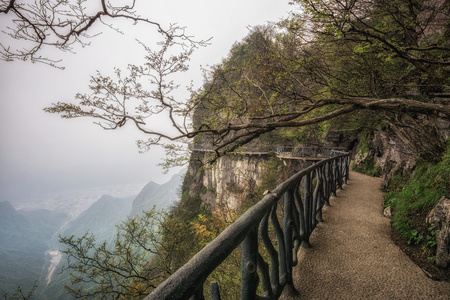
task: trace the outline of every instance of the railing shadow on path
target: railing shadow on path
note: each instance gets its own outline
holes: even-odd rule
[[[164,281],[149,295],[144,299],[149,300],[176,299],[204,299],[203,286],[207,278],[240,244],[242,248],[241,265],[241,299],[278,299],[282,293],[295,293],[292,275],[293,268],[297,263],[297,253],[300,246],[310,247],[309,237],[317,225],[322,219],[322,209],[325,205],[329,205],[329,199],[349,178],[350,154],[334,152],[335,157],[322,160],[294,175],[271,191],[267,192],[261,200],[247,211],[171,276]],[[212,300],[220,299],[219,285],[215,282],[210,282],[210,295]],[[265,249],[259,249],[259,238],[263,243]],[[261,295],[256,295],[259,284],[262,291]],[[268,255],[262,255],[263,250]]]

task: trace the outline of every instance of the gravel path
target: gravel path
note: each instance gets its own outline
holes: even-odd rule
[[[294,284],[300,295],[294,299],[450,299],[450,283],[433,281],[424,274],[392,241],[390,235],[390,220],[382,215],[383,194],[380,188],[381,180],[351,171],[348,185],[344,185],[344,190],[338,191],[338,197],[331,197],[331,207],[325,207],[323,215],[324,222],[317,226],[310,239],[313,248],[306,249],[302,248],[299,252],[299,262],[294,271]],[[281,299],[290,299],[286,297]]]

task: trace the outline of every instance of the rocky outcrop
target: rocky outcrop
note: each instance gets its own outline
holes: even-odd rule
[[[349,134],[348,132],[344,134],[344,132],[342,131],[330,129],[331,130],[326,131],[322,137],[322,142],[324,147],[341,147],[349,150],[350,151],[354,151],[356,146],[358,142],[358,137],[356,133],[353,133]]]
[[[409,140],[404,138],[404,133],[397,131],[397,128],[390,128],[375,132],[372,142],[373,148],[372,153],[367,153],[367,155],[373,155],[374,164],[380,166],[383,174],[383,181],[386,182],[395,174],[399,172],[406,174],[410,173],[414,166],[418,154],[416,150],[409,142]]]
[[[390,126],[374,131],[373,134],[364,141],[359,141],[358,145],[355,151],[354,161],[356,165],[361,164],[370,160],[372,165],[379,166],[381,175],[383,173],[383,182],[387,183],[392,176],[399,173],[403,175],[411,174],[415,166],[417,158],[420,157],[430,161],[439,159],[445,148],[445,140],[449,137],[450,127],[450,122],[442,119],[429,119],[426,117],[419,118],[403,117],[403,119],[390,122]]]
[[[255,188],[261,184],[262,178],[267,170],[267,163],[271,157],[270,155],[259,155],[233,154],[221,157],[212,165],[205,165],[200,162],[205,160],[205,156],[208,152],[195,152],[191,158],[186,178],[190,183],[185,190],[192,195],[199,195],[202,203],[212,209],[219,203],[226,204],[229,208],[234,209],[238,208],[242,203],[246,199],[254,192]],[[304,167],[302,162],[294,160],[283,161],[284,167],[280,169],[276,177],[278,182],[281,182]]]
[[[248,196],[255,187],[261,183],[261,179],[264,169],[264,163],[268,158],[264,156],[234,155],[220,158],[215,165],[206,168],[201,179],[202,183],[206,190],[202,198],[203,203],[207,203],[213,207],[219,202],[225,203],[232,208],[237,208],[247,195]]]
[[[392,209],[389,205],[389,207],[386,207],[383,211],[383,215],[388,218],[392,218]]]
[[[443,268],[447,268],[450,264],[450,198],[442,197],[438,203],[429,214],[427,217],[427,221],[430,225],[435,227],[436,233],[437,252],[436,255],[436,265]]]

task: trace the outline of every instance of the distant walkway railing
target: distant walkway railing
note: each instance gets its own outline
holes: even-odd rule
[[[349,154],[345,153],[332,158],[322,160],[315,164],[299,172],[266,194],[259,202],[249,209],[245,213],[171,276],[163,282],[145,299],[150,300],[175,299],[191,299],[195,300],[204,299],[203,286],[208,276],[241,244],[242,249],[241,268],[241,299],[278,299],[284,289],[294,290],[292,274],[293,267],[297,264],[297,252],[300,246],[310,247],[309,238],[315,227],[322,219],[322,209],[325,204],[329,204],[330,194],[336,194],[336,190],[346,183],[349,176]],[[219,285],[215,282],[210,282],[210,295],[212,300],[220,299]],[[258,244],[260,238],[263,242],[268,258],[264,258]],[[261,284],[262,295],[257,295],[258,284]],[[279,202],[283,199],[283,205]],[[271,230],[268,229],[271,222]]]
[[[333,157],[346,152],[346,148],[340,147],[330,147],[308,146],[301,146],[271,145],[258,145],[250,146],[246,145],[236,152],[237,154],[260,155],[264,154],[275,153],[278,157],[283,158],[326,158]],[[192,143],[187,147],[192,151],[209,152],[213,152],[214,148],[211,144],[201,143]]]

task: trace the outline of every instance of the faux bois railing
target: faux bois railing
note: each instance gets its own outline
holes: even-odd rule
[[[242,246],[241,267],[241,299],[278,299],[284,288],[294,290],[292,274],[293,268],[297,263],[297,253],[300,246],[310,247],[309,237],[318,223],[322,221],[322,209],[324,205],[329,204],[329,197],[349,179],[349,154],[345,153],[321,161],[299,172],[278,186],[272,191],[267,192],[259,202],[249,209],[245,213],[171,276],[163,282],[145,299],[150,300],[175,299],[204,299],[203,286],[207,278],[238,246]],[[213,281],[210,285],[210,293],[211,299],[216,300],[220,299],[219,285]],[[261,284],[260,295],[257,294],[258,284]],[[263,243],[258,243],[259,238]],[[262,253],[266,253],[264,258]]]

